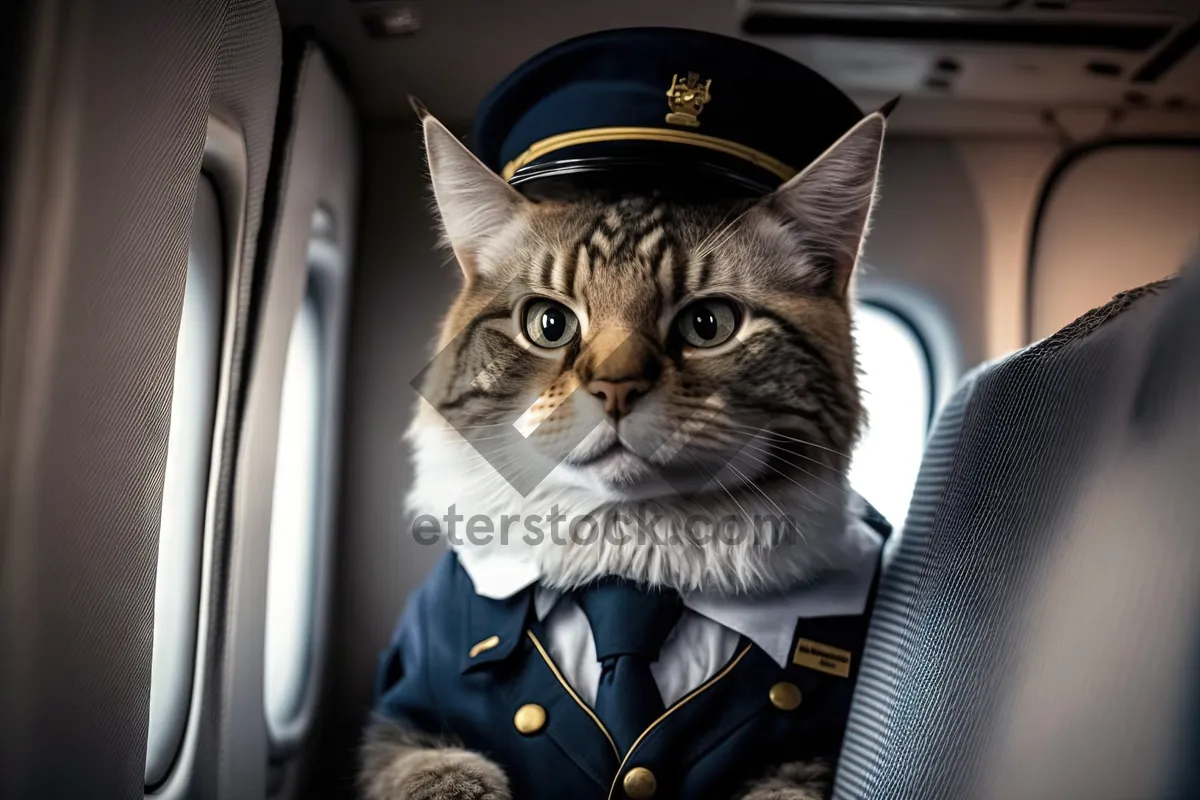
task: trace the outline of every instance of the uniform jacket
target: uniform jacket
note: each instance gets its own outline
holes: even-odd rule
[[[818,757],[836,761],[867,630],[874,586],[862,615],[798,619],[792,632],[792,656],[784,667],[745,637],[728,663],[713,676],[677,701],[624,753],[619,752],[601,722],[565,680],[546,650],[544,631],[534,612],[534,586],[502,600],[480,596],[455,553],[448,554],[411,598],[389,648],[382,654],[376,687],[377,711],[409,728],[452,737],[503,766],[518,800],[624,798],[629,773],[640,771],[642,797],[726,800],[779,764]],[[870,508],[865,521],[885,538],[891,528]],[[645,795],[647,769],[653,777],[653,795]]]

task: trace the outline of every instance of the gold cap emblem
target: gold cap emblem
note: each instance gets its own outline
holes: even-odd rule
[[[668,102],[671,112],[665,116],[666,123],[691,127],[700,127],[698,118],[704,107],[711,99],[710,89],[711,79],[701,84],[699,73],[689,72],[682,81],[678,74],[674,75],[671,87],[667,92]]]

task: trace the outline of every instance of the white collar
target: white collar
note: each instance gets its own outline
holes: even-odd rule
[[[850,567],[784,593],[734,596],[697,592],[682,595],[685,607],[748,638],[782,666],[788,663],[796,620],[803,618],[858,615],[864,612],[879,560],[883,538],[860,518],[850,523],[857,528],[850,533],[862,542]],[[457,550],[458,559],[470,578],[478,595],[494,599],[506,599],[538,582],[542,577],[537,565],[524,558],[498,551],[464,548]],[[535,596],[535,612],[539,620],[544,619],[562,595],[561,591],[539,586]]]

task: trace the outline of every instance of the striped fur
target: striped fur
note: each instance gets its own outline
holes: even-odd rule
[[[548,515],[554,507],[571,520],[587,514],[608,534],[594,541],[526,544],[521,526],[504,544],[466,545],[488,555],[499,547],[537,565],[549,583],[570,587],[608,573],[690,590],[755,591],[791,585],[837,563],[862,544],[845,538],[848,457],[862,424],[851,324],[851,281],[873,200],[885,119],[876,113],[866,119],[802,174],[759,203],[697,205],[655,197],[590,197],[532,202],[493,175],[433,118],[424,119],[432,180],[443,228],[465,276],[464,287],[446,317],[411,435],[418,477],[408,500],[414,512],[442,517],[452,505],[463,516]],[[692,300],[708,297],[730,298],[745,312],[735,338],[709,351],[685,348],[672,323],[677,314]],[[603,404],[583,387],[598,364],[648,371],[654,387],[616,426],[605,420]],[[579,319],[579,339],[561,350],[541,351],[522,332],[520,313],[529,297],[548,297],[570,308]],[[737,533],[717,542],[685,529],[681,521],[693,513],[737,522]],[[587,462],[616,441],[638,455],[597,466]],[[630,513],[669,516],[648,544],[644,525],[626,522]],[[763,533],[754,520],[768,517],[791,522]]]

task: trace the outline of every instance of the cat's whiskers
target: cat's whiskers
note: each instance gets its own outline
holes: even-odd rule
[[[851,458],[850,455],[842,451],[807,440],[787,435],[765,428],[740,424],[731,422],[732,426],[745,430],[753,431],[757,434],[764,434],[829,452],[847,458]]]
[[[791,476],[777,468],[766,460],[752,454],[744,454],[749,458],[755,459],[768,469],[770,469],[816,498],[827,504],[832,501],[828,498],[824,497]],[[836,487],[829,484],[831,487],[842,491],[839,487]]]
[[[726,223],[734,213],[738,211],[738,207],[734,206],[729,208],[718,223],[698,242],[692,248],[693,252],[699,252],[706,246],[713,237],[723,230]]]
[[[735,473],[741,480],[743,485],[748,487],[764,499],[782,515],[784,514],[782,508],[753,481],[748,475],[737,468],[732,460],[725,466]]]
[[[500,447],[485,452],[479,451],[468,454],[469,456],[480,459],[480,463],[474,465],[465,471],[468,473],[478,469],[484,464],[488,464],[493,465],[497,472],[509,464],[514,463],[522,457],[520,453],[513,453],[514,449],[519,445],[524,443],[513,443],[513,444]],[[508,453],[510,456],[503,465],[494,464],[495,457],[503,453]]]
[[[461,433],[462,431],[466,430],[488,428],[501,426],[507,423],[501,423],[496,426],[488,425],[464,426],[460,428],[450,427],[436,427],[431,429],[441,433],[460,433],[460,439],[449,439],[443,443],[450,444],[462,445],[494,438],[502,438],[507,434],[501,434],[494,437],[486,437],[471,439]],[[402,444],[407,440],[409,435],[406,433],[397,438],[396,442]]]
[[[745,215],[749,209],[742,209],[732,220],[716,229],[703,240],[694,250],[693,258],[698,259],[704,258],[723,244],[736,233],[735,227]],[[731,213],[738,209],[734,208],[726,216],[726,220]]]
[[[848,477],[848,472],[826,464],[820,460],[789,448],[785,446],[768,442],[764,442],[767,446],[766,448],[747,442],[744,446],[758,451],[779,459],[810,476],[820,480],[819,476],[798,464],[793,464],[785,460],[775,451],[779,451],[785,454],[806,460],[830,470],[844,477]]]
[[[721,456],[730,450],[728,446],[736,442],[729,440],[717,440],[694,437],[687,442],[685,446],[680,448],[667,459],[666,463],[672,463],[679,454],[686,454],[694,463],[698,463],[696,454]]]
[[[519,439],[522,441],[527,441],[515,430],[510,433],[506,432],[491,436],[475,437],[464,437],[459,441],[452,441],[448,444],[467,445],[471,445],[480,442],[509,439]]]
[[[753,489],[775,508],[779,514],[781,523],[786,522],[789,518],[786,512],[760,487],[747,476],[738,469],[731,461],[727,466],[738,475],[743,480],[744,484],[749,486]],[[799,536],[802,544],[805,540],[803,532],[798,527],[793,526]],[[740,451],[737,455],[741,455]]]
[[[492,466],[497,473],[504,465],[496,465],[481,454],[478,454],[479,462],[472,466],[468,467],[462,471],[462,475],[466,476],[479,470],[485,466]]]
[[[445,432],[459,432],[465,430],[470,430],[490,428],[495,428],[507,426],[511,427],[513,423],[507,422],[493,423],[472,425],[458,426],[435,427],[434,430]]]
[[[497,466],[495,471],[470,481],[470,487],[479,492],[487,492],[506,484],[513,488],[525,474],[526,466],[519,464],[515,467],[513,465],[517,462],[518,458],[514,458]]]
[[[733,494],[720,479],[717,474],[713,472],[703,465],[699,460],[692,458],[693,464],[708,476],[711,481],[715,482],[737,507],[752,530],[754,528],[753,523],[745,509]]]

